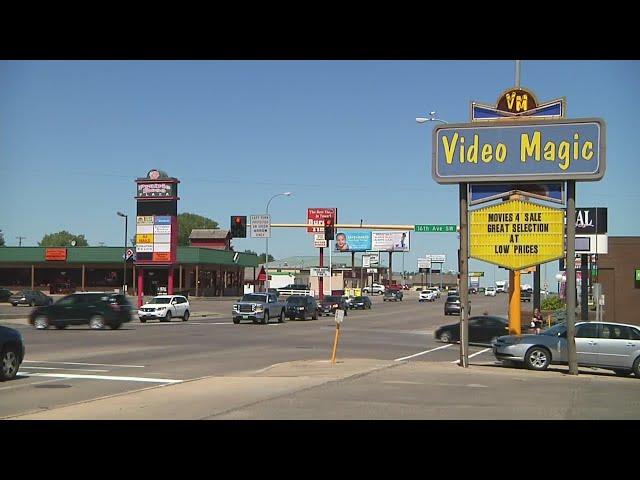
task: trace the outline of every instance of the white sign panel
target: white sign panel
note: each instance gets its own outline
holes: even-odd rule
[[[136,252],[153,252],[153,245],[151,244],[137,244],[136,247]]]
[[[154,243],[153,246],[153,251],[156,252],[170,252],[171,250],[170,251],[171,244],[169,243]]]
[[[154,234],[154,243],[170,243],[171,241],[171,235],[169,234]]]
[[[445,263],[446,261],[446,255],[430,255],[431,262],[436,263]]]
[[[365,268],[369,268],[371,264],[370,263],[370,256],[368,255],[363,255],[362,260],[362,267]]]
[[[171,225],[154,225],[153,228],[153,232],[143,232],[145,233],[164,234],[170,234],[171,232]],[[140,232],[140,227],[138,227],[138,233],[144,233]]]
[[[410,231],[372,231],[372,244],[371,249],[377,251],[408,252],[410,249]]]
[[[154,226],[152,225],[137,225],[136,233],[139,234],[153,234],[154,232]]]
[[[251,215],[250,218],[251,227],[250,232],[250,238],[271,238],[270,224],[271,225],[270,219],[270,215]]]
[[[368,268],[367,271],[367,273],[377,273],[378,269],[376,268]]]
[[[426,258],[418,258],[418,262],[417,266],[419,269],[422,268],[431,268],[431,261]]]
[[[335,314],[335,321],[337,324],[341,324],[343,322],[344,318],[344,310],[340,309],[336,309]]]
[[[311,267],[310,270],[310,276],[315,277],[328,277],[330,276],[328,267]]]
[[[368,253],[368,255],[370,258],[370,264],[373,265],[378,265],[379,263],[379,253],[377,252],[372,252]]]
[[[326,248],[327,246],[327,242],[324,238],[324,233],[319,233],[321,234],[314,234],[314,247],[317,248]]]

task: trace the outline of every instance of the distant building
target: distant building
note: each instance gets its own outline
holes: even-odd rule
[[[193,229],[189,237],[190,245],[194,247],[222,250],[231,250],[230,240],[231,241],[230,233],[228,230],[216,229]]]

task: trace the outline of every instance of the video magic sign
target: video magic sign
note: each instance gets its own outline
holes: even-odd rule
[[[601,179],[605,171],[605,125],[603,119],[586,119],[558,120],[509,120],[498,123],[448,124],[435,127],[433,135],[433,152],[432,175],[435,181],[442,184],[454,183],[501,182],[560,181],[573,180],[592,181]]]

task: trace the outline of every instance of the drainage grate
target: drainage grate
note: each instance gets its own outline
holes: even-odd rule
[[[72,385],[62,384],[43,384],[41,385],[37,385],[33,387],[35,388],[70,388],[71,386]]]

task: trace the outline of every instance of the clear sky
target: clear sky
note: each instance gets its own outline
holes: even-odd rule
[[[23,245],[35,246],[45,234],[63,230],[85,235],[90,245],[122,245],[123,221],[115,211],[129,212],[129,233],[135,228],[135,178],[156,167],[181,180],[179,212],[192,212],[212,218],[228,229],[230,215],[264,213],[267,200],[277,192],[292,191],[294,196],[275,198],[270,207],[273,223],[305,222],[307,207],[338,207],[340,223],[414,224],[419,223],[458,224],[458,186],[440,185],[431,178],[431,134],[434,123],[419,125],[414,119],[435,109],[439,117],[450,122],[468,122],[470,101],[494,104],[499,95],[514,84],[514,61],[8,61],[0,62],[0,173],[2,177],[0,226],[8,245],[18,245],[17,236],[24,236]],[[541,102],[567,97],[567,118],[600,117],[607,123],[607,169],[603,181],[577,183],[577,207],[607,207],[609,236],[640,235],[638,145],[640,94],[640,61],[522,61],[521,85],[533,91]],[[411,238],[411,252],[405,255],[405,270],[416,269],[417,258],[429,254],[447,254],[446,269],[456,269],[456,234],[415,233]],[[277,258],[315,254],[311,235],[299,229],[274,229],[269,251]],[[507,278],[507,272],[472,259],[469,269],[485,271],[485,282]],[[235,250],[264,252],[264,239],[234,239]],[[546,276],[553,287],[558,261],[547,264]],[[393,270],[401,270],[402,254],[395,254]]]

